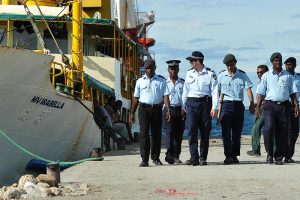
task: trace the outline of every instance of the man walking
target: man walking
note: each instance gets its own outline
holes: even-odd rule
[[[204,55],[198,51],[194,51],[191,56],[186,58],[190,63],[192,67],[187,73],[186,76],[182,96],[183,104],[186,110],[186,115],[188,124],[189,144],[190,155],[191,155],[190,159],[186,161],[186,165],[207,165],[207,159],[209,144],[209,137],[211,129],[211,117],[215,115],[215,111],[217,107],[218,102],[217,79],[215,72],[211,69],[206,67],[203,62],[204,60]],[[200,157],[198,150],[198,129],[200,129],[201,136],[200,151]]]
[[[147,60],[144,65],[145,71],[145,75],[138,79],[136,83],[134,94],[132,101],[132,108],[130,116],[130,123],[133,124],[136,118],[134,118],[136,110],[139,104],[139,109],[138,113],[140,126],[141,141],[140,142],[140,149],[142,160],[140,167],[145,167],[149,166],[150,143],[149,130],[151,127],[151,158],[155,165],[163,165],[159,158],[161,150],[161,139],[162,117],[162,107],[164,102],[167,111],[166,116],[168,122],[170,118],[170,110],[169,95],[170,93],[167,86],[165,78],[159,75],[155,74],[156,65],[154,60]]]
[[[290,118],[288,132],[288,147],[284,161],[286,163],[293,163],[294,161],[292,158],[294,154],[295,150],[295,144],[297,140],[299,133],[299,115],[297,116],[295,116],[293,111],[294,109],[294,107],[292,103],[290,109],[290,115],[289,113]],[[299,98],[300,84],[300,75],[299,73],[295,73],[296,64],[296,60],[294,57],[290,57],[284,62],[286,69],[294,78],[294,83],[298,91],[296,94],[298,102],[299,102],[300,96]]]
[[[222,129],[222,134],[224,149],[224,153],[225,157],[224,164],[228,164],[239,163],[237,156],[241,155],[240,154],[240,142],[244,120],[244,112],[245,108],[243,104],[243,98],[244,90],[246,90],[250,103],[249,109],[250,113],[254,113],[254,104],[252,91],[251,89],[253,85],[252,83],[244,71],[237,69],[236,65],[237,61],[234,55],[228,54],[223,58],[223,63],[227,66],[227,70],[221,71],[218,77],[218,86],[221,97],[222,108],[220,120],[221,125]]]
[[[182,104],[182,94],[183,90],[184,80],[178,77],[179,67],[180,60],[170,60],[166,62],[168,65],[168,70],[169,76],[167,80],[167,86],[171,94],[169,95],[170,103],[170,121],[167,125],[167,131],[166,135],[167,137],[167,141],[166,145],[167,149],[165,160],[167,162],[170,164],[178,164],[183,162],[179,159],[181,151],[181,146],[185,122],[183,109]]]
[[[256,116],[259,117],[259,111],[264,99],[265,119],[264,130],[264,134],[269,137],[268,151],[267,160],[266,158],[267,163],[273,163],[273,156],[275,159],[275,164],[279,165],[283,164],[282,160],[285,155],[288,142],[288,136],[285,131],[288,129],[289,113],[290,105],[289,98],[291,97],[294,107],[293,112],[295,117],[297,117],[299,112],[298,104],[296,96],[297,89],[293,85],[294,78],[291,74],[282,68],[282,58],[281,53],[277,52],[271,55],[270,60],[273,66],[273,70],[267,72],[263,75],[257,91],[258,95],[257,107],[256,112]],[[273,154],[273,146],[274,136],[276,148]]]
[[[261,155],[260,146],[261,131],[264,124],[264,110],[263,105],[262,105],[259,112],[260,112],[260,114],[259,118],[256,118],[256,119],[251,132],[252,137],[251,138],[252,146],[252,150],[251,151],[247,151],[247,154],[251,156],[259,156]],[[262,76],[262,75],[269,70],[267,66],[265,65],[259,65],[257,68],[257,75],[259,79],[260,81]]]

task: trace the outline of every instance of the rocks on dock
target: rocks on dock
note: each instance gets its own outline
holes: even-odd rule
[[[86,195],[90,189],[90,185],[83,183],[80,184],[76,183],[62,183],[58,184],[53,181],[50,177],[45,177],[48,175],[41,175],[36,178],[31,175],[25,175],[20,178],[18,183],[15,183],[10,186],[5,186],[0,189],[0,200],[17,199],[32,199],[43,198],[53,196],[79,196]],[[57,184],[57,187],[53,186]]]

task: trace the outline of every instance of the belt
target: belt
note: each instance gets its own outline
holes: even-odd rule
[[[223,103],[242,103],[242,101],[238,100],[223,100]]]
[[[139,102],[140,106],[149,108],[153,108],[162,107],[162,103],[158,104],[148,104],[140,102],[140,104]]]
[[[206,100],[208,100],[212,98],[213,97],[205,96],[203,97],[188,97],[187,99],[188,101],[199,102]]]
[[[279,101],[265,100],[268,102],[279,105],[290,105],[290,102],[288,100],[284,101]]]
[[[181,110],[182,107],[180,106],[170,106],[170,109],[177,110]]]

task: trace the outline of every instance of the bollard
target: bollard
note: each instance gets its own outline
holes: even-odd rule
[[[103,153],[101,148],[93,148],[93,149],[90,155],[91,158],[98,158],[103,156]]]
[[[56,183],[55,184],[57,187],[59,182],[60,184],[60,165],[57,163],[48,163],[47,166],[47,176],[52,177],[53,177]]]

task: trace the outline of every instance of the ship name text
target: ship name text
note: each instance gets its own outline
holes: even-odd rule
[[[65,104],[65,103],[60,102],[55,100],[52,100],[36,96],[34,96],[31,101],[33,103],[39,104],[45,106],[59,109],[63,109],[63,108]]]

